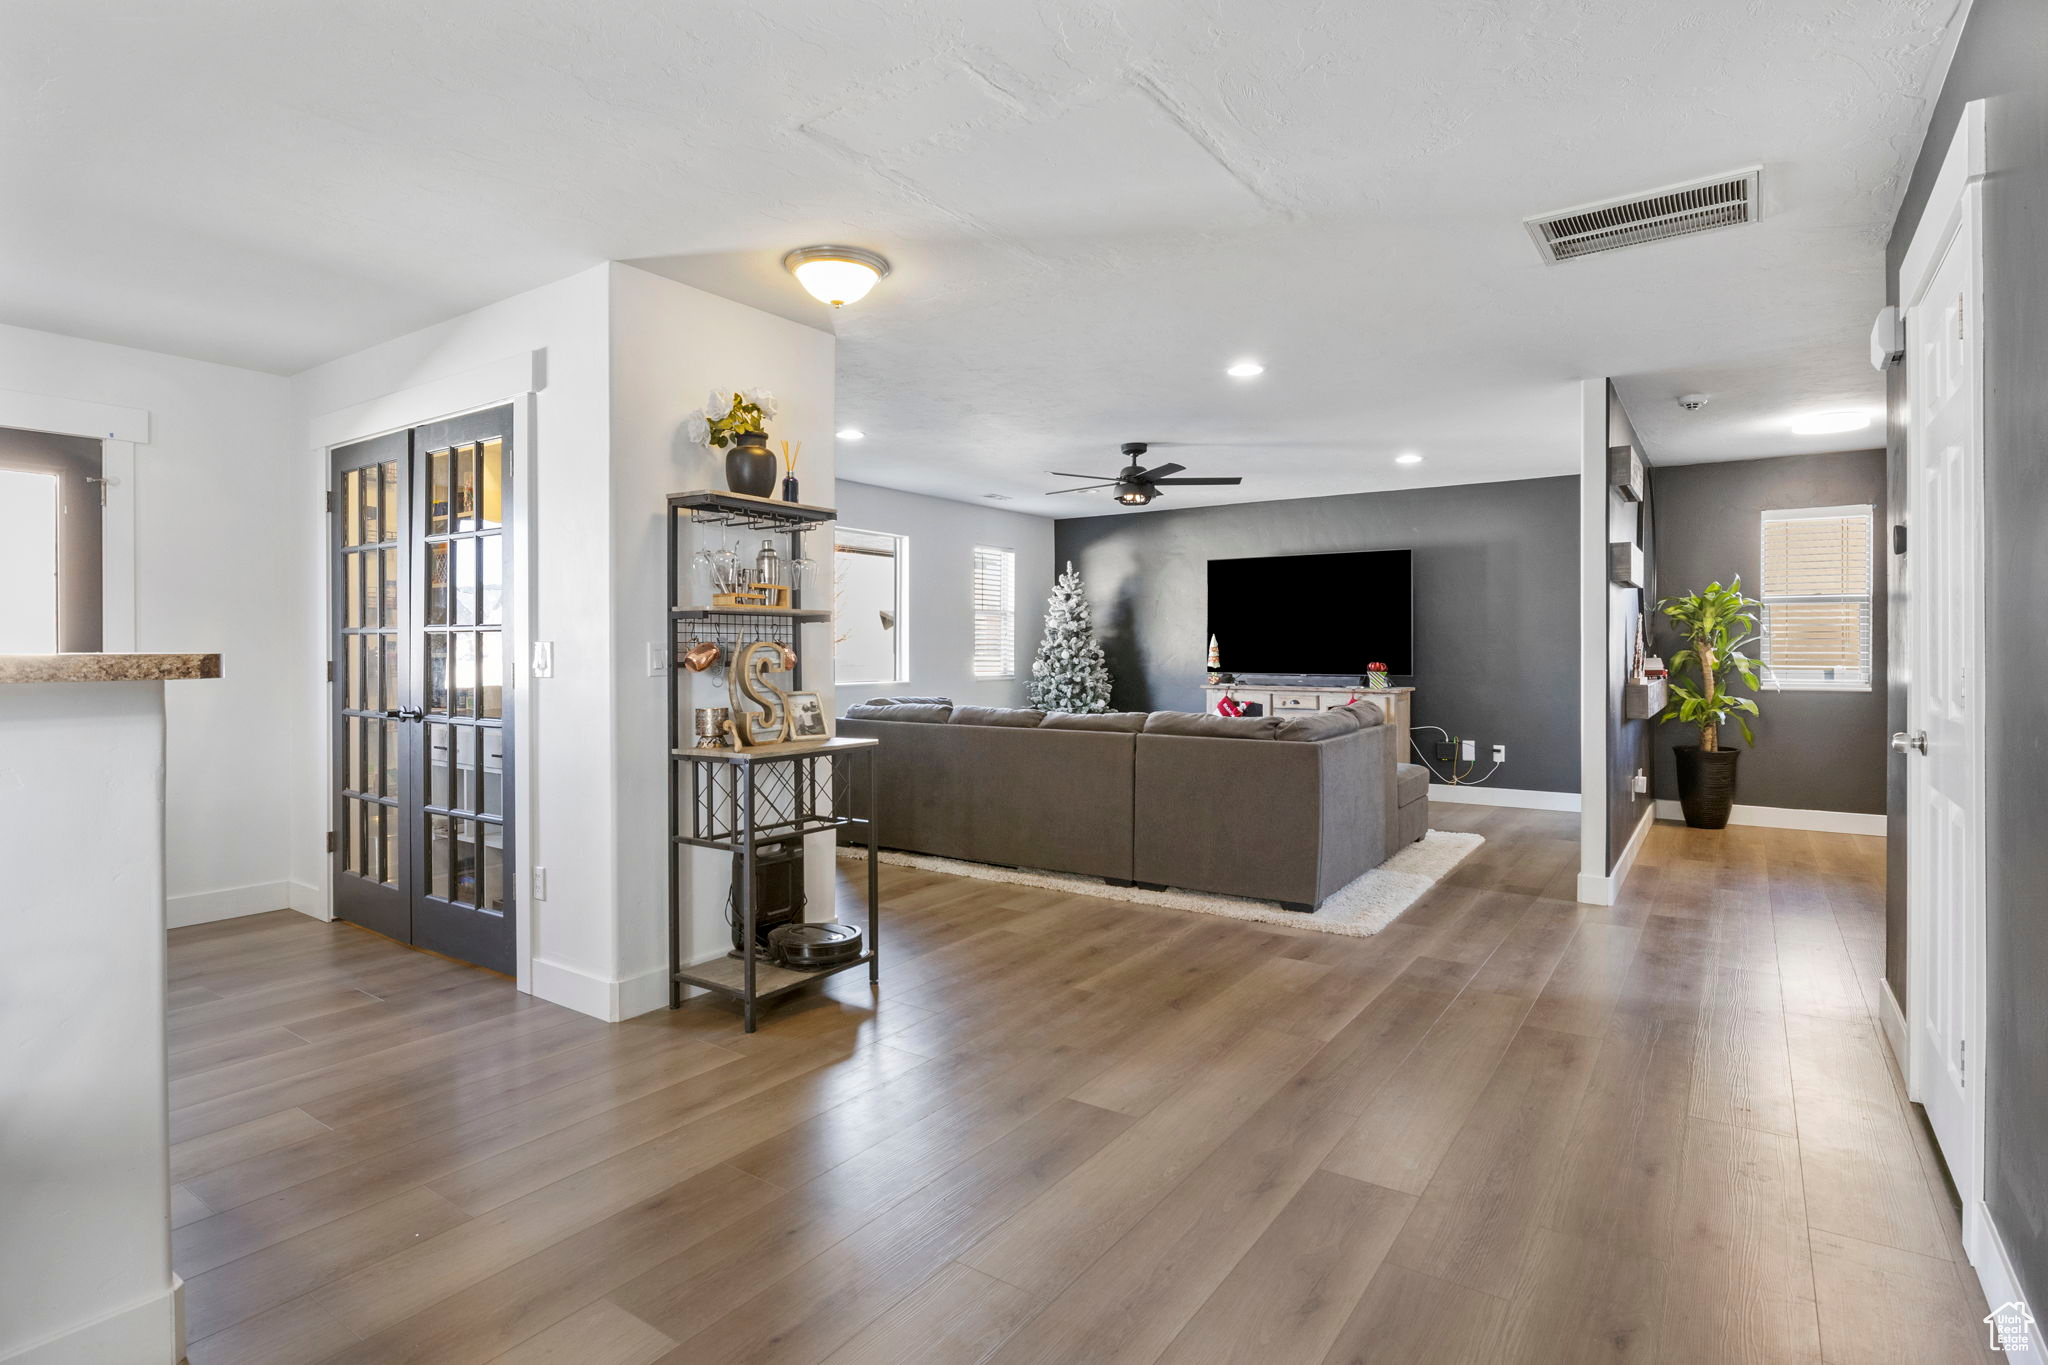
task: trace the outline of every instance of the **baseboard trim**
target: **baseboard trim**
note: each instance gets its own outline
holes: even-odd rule
[[[289,908],[324,922],[332,921],[332,916],[325,889],[320,886],[294,880],[286,884],[289,890]]]
[[[1575,812],[1581,809],[1579,793],[1493,787],[1478,785],[1431,783],[1428,788],[1429,799],[1452,804],[1473,804]]]
[[[166,898],[166,923],[173,928],[209,923],[290,908],[292,904],[292,882],[275,881],[187,894]]]
[[[81,1365],[85,1362],[134,1362],[138,1365],[176,1365],[184,1355],[182,1323],[182,1281],[160,1292],[95,1320],[7,1351],[0,1359],[0,1365]]]
[[[1987,1205],[1980,1202],[1977,1207],[1975,1246],[1965,1248],[1974,1266],[1989,1309],[1994,1313],[2003,1305],[2015,1301],[2026,1302],[2025,1290]],[[2039,1335],[2034,1335],[2024,1348],[2030,1352],[2039,1347]]]
[[[1729,825],[1807,830],[1819,832],[1844,833],[1883,837],[1886,833],[1886,816],[1882,813],[1859,813],[1745,805],[1732,806]],[[1656,817],[1663,820],[1683,820],[1683,812],[1678,801],[1661,799],[1655,802]]]
[[[1896,998],[1889,980],[1880,979],[1880,1003],[1879,1014],[1882,1032],[1902,1076],[1907,1072],[1906,1031],[1902,1008]]]
[[[532,995],[607,1022],[617,1022],[668,1005],[666,970],[656,967],[623,979],[611,979],[538,955],[532,959]]]
[[[1633,868],[1649,832],[1656,822],[1656,813],[1653,808],[1644,813],[1612,869],[1605,876],[1583,873],[1578,875],[1577,899],[1580,903],[1607,906],[1615,904]]]

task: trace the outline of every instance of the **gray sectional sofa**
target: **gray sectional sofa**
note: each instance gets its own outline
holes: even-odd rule
[[[946,698],[882,698],[850,708],[838,724],[842,735],[879,739],[878,832],[885,847],[973,861],[1090,875],[1125,884],[1164,886],[1274,900],[1305,912],[1427,831],[1426,771],[1392,752],[1393,732],[1370,706],[1298,715],[1236,718],[1173,712],[1082,714],[955,706]],[[854,814],[866,816],[864,784],[856,783]]]

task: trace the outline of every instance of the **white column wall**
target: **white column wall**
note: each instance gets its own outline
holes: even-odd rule
[[[703,406],[712,387],[772,389],[780,402],[780,415],[768,424],[772,449],[783,439],[803,441],[799,471],[803,501],[830,505],[834,498],[834,337],[623,264],[612,272],[614,621],[618,766],[616,796],[620,926],[619,1013],[629,1015],[666,1006],[666,678],[648,673],[647,649],[662,647],[666,620],[664,499],[670,492],[725,487],[722,454],[690,445],[681,432],[687,414]],[[724,913],[730,859],[707,851],[692,851],[685,961],[714,957],[730,946]],[[831,704],[833,698],[830,626],[803,627],[804,683]],[[817,919],[833,895],[832,839],[815,835],[807,844],[807,896]],[[702,674],[685,674],[686,705],[728,705],[724,690]],[[829,562],[828,532],[808,536],[810,556]]]

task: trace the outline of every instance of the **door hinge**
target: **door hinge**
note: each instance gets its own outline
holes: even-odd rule
[[[330,490],[325,493],[325,511],[330,514],[334,511],[334,493]]]
[[[334,679],[334,664],[332,660],[328,660],[325,667],[326,681],[331,683]]]
[[[1965,320],[1965,299],[1959,294],[1957,309],[1957,337],[1958,341],[1966,339]]]
[[[1959,1086],[1967,1086],[1967,1039],[1960,1039],[1958,1047],[1958,1058]]]
[[[337,850],[337,836],[335,831],[331,830],[326,833],[326,851],[331,854]]]

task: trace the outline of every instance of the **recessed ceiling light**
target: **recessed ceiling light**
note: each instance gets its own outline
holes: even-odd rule
[[[856,428],[849,427],[840,430],[836,433],[837,439],[856,441],[864,439],[864,432]]]
[[[1862,429],[1870,425],[1871,417],[1868,412],[1843,410],[1809,414],[1794,419],[1790,425],[1790,430],[1797,435],[1817,435],[1839,433]]]
[[[1256,361],[1248,360],[1242,360],[1229,366],[1226,371],[1229,376],[1237,378],[1246,378],[1255,377],[1263,373],[1265,367]]]
[[[1421,454],[1414,452],[1404,452],[1396,455],[1395,460],[1396,464],[1411,465],[1420,463],[1423,458]]]
[[[812,296],[836,308],[863,298],[879,280],[890,273],[890,263],[877,253],[858,247],[820,245],[794,249],[784,257],[783,264]]]

